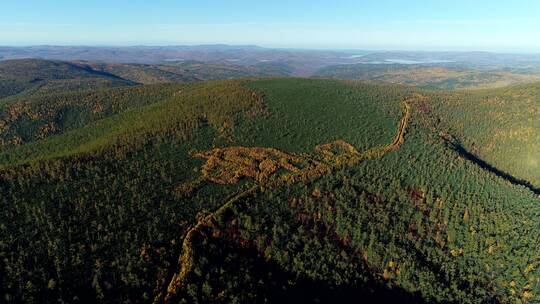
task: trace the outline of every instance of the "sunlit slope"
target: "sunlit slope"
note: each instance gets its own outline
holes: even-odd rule
[[[119,113],[169,98],[176,92],[180,91],[183,86],[170,84],[172,85],[155,85],[105,89],[81,92],[50,93],[42,96],[34,96],[30,97],[24,96],[5,99],[0,105],[0,151],[15,146],[26,144],[84,126],[88,123]]]
[[[331,301],[374,297],[373,301],[388,298],[392,301],[422,303],[470,303],[531,301],[539,298],[540,291],[535,283],[539,274],[535,261],[539,257],[535,247],[538,230],[536,219],[540,213],[538,200],[533,193],[486,172],[441,144],[436,134],[429,135],[424,129],[408,130],[406,140],[400,149],[381,158],[362,162],[356,167],[325,176],[309,184],[298,184],[269,190],[238,201],[232,211],[218,216],[213,226],[202,231],[196,242],[195,265],[180,299],[194,299],[187,293],[195,291],[207,301],[223,296],[227,300],[252,301],[263,298],[274,302],[292,298]],[[200,286],[210,286],[216,293],[206,293]],[[305,288],[313,291],[305,296]]]
[[[434,97],[438,102],[434,103],[433,111],[441,120],[441,128],[446,132],[457,137],[470,152],[501,170],[517,178],[531,182],[538,188],[540,183],[540,84],[533,84],[490,90],[484,90],[466,93],[454,93],[442,94]]]
[[[317,145],[337,140],[343,140],[350,143],[358,149],[362,150],[389,142],[394,135],[396,125],[400,119],[402,110],[401,103],[413,92],[410,88],[393,85],[376,85],[357,82],[347,82],[332,80],[279,79],[250,82],[247,86],[256,90],[262,94],[269,114],[251,124],[242,124],[235,131],[235,135],[243,145],[274,147],[293,152],[301,152],[310,151]]]
[[[5,163],[24,161],[85,151],[114,144],[117,139],[129,143],[138,141],[145,134],[160,137],[172,132],[187,138],[193,129],[209,124],[222,135],[217,138],[228,145],[241,145],[279,148],[292,152],[310,151],[317,145],[340,139],[348,142],[362,149],[379,145],[390,141],[401,114],[400,102],[409,94],[409,89],[399,87],[356,84],[323,80],[267,80],[246,83],[239,81],[229,81],[179,85],[148,86],[83,94],[38,98],[29,102],[17,102],[3,108],[4,115],[13,119],[5,124],[3,134],[6,142],[23,140],[24,145],[6,150],[2,154]],[[65,135],[49,137],[55,132],[45,133],[46,126],[57,126],[56,133],[67,131]],[[262,98],[258,95],[264,96],[264,103],[250,104],[249,100]]]
[[[390,280],[411,291],[419,291],[425,298],[443,302],[487,302],[496,300],[502,302],[528,301],[540,299],[540,290],[535,283],[540,272],[532,261],[539,257],[535,247],[538,230],[536,219],[540,213],[540,207],[537,195],[528,189],[493,174],[459,154],[442,139],[438,130],[434,132],[421,124],[424,114],[412,118],[419,124],[409,131],[404,145],[396,153],[387,154],[379,160],[360,164],[354,176],[356,187],[380,197],[386,198],[382,206],[367,206],[379,211],[366,212],[363,222],[382,242],[369,248],[369,238],[364,240],[364,250],[374,250],[372,256],[381,274],[389,273]],[[340,228],[344,236],[353,234],[361,224],[347,220],[348,228]],[[368,216],[374,213],[379,214],[375,218]],[[391,244],[410,244],[402,247]],[[422,113],[423,106],[416,109]],[[346,210],[352,207],[343,204]],[[413,269],[407,270],[413,264]]]
[[[114,114],[114,108],[125,110],[117,115],[110,115],[102,119],[86,119],[90,123],[80,128],[71,130],[63,134],[11,148],[2,153],[3,163],[26,162],[35,159],[42,159],[77,154],[99,150],[115,149],[116,146],[128,146],[144,144],[148,141],[156,141],[168,136],[176,139],[189,137],[194,130],[203,125],[210,125],[216,130],[226,126],[232,127],[235,119],[245,111],[252,110],[255,114],[258,109],[251,107],[263,108],[257,95],[252,95],[250,90],[242,87],[238,81],[226,81],[215,83],[205,83],[180,85],[151,86],[139,88],[141,92],[145,92],[151,96],[133,94],[132,98],[115,100],[107,98],[102,99],[109,114]],[[81,103],[75,103],[73,111],[84,118],[96,114],[92,109],[97,106],[101,108],[100,100],[82,96]],[[126,92],[128,96],[135,93],[131,90]],[[117,105],[114,101],[121,101]],[[259,105],[253,105],[258,101]]]

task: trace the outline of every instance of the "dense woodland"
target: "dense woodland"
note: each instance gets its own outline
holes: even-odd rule
[[[442,126],[459,139],[473,153],[511,175],[531,183],[537,188],[540,187],[540,160],[538,156],[540,149],[540,122],[537,118],[540,111],[540,85],[533,84],[490,90],[482,90],[458,94],[440,94],[434,97],[438,102],[434,103],[433,109],[441,119]]]
[[[317,79],[262,79],[143,85],[130,82],[121,86],[79,87],[69,92],[30,92],[2,80],[6,97],[0,99],[0,275],[1,303],[234,303],[331,302],[482,303],[531,303],[540,301],[539,198],[532,187],[523,186],[507,176],[539,185],[534,163],[538,150],[534,114],[538,104],[537,84],[472,92],[433,92],[400,85]],[[476,158],[467,157],[456,148],[456,143]],[[509,176],[486,169],[484,162]]]

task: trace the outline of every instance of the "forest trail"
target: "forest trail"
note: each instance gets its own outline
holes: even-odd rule
[[[182,244],[182,253],[178,260],[179,271],[174,273],[169,283],[165,295],[162,291],[153,299],[155,304],[166,302],[169,302],[170,298],[174,296],[179,286],[185,286],[187,276],[193,267],[194,253],[192,242],[196,234],[200,232],[203,227],[211,227],[214,221],[227,210],[233,206],[235,202],[249,195],[255,193],[260,186],[256,185],[245,190],[237,192],[224,201],[226,202],[213,212],[207,215],[196,223],[193,227],[189,229],[184,238]]]
[[[394,140],[385,150],[385,152],[389,152],[397,150],[405,141],[405,135],[406,129],[408,125],[411,113],[411,106],[409,102],[404,102],[404,107],[405,109],[403,117],[400,122],[396,136]]]
[[[406,129],[408,125],[410,119],[411,113],[411,104],[409,100],[403,102],[404,112],[403,116],[398,126],[396,134],[391,144],[372,150],[369,150],[364,153],[363,156],[368,159],[377,158],[381,157],[390,152],[398,150],[401,146],[401,145],[405,143],[405,137]]]
[[[329,153],[331,157],[325,161],[310,160],[315,164],[305,170],[295,171],[290,175],[285,174],[272,181],[266,180],[268,186],[278,187],[289,182],[296,182],[301,180],[318,178],[325,174],[330,173],[345,161],[350,166],[356,165],[364,160],[378,158],[383,156],[388,153],[398,150],[405,141],[405,134],[411,115],[411,102],[416,98],[412,97],[402,102],[403,108],[403,115],[398,125],[393,141],[389,144],[367,151],[363,153],[359,153],[353,146],[343,141],[337,141],[333,143],[318,146],[315,150],[322,153],[325,152],[325,147],[333,148],[338,147],[345,150],[345,156]],[[237,192],[225,200],[225,203],[216,210],[197,222],[185,235],[182,244],[182,252],[179,257],[175,272],[171,277],[167,286],[166,291],[162,289],[154,299],[154,304],[171,302],[171,301],[181,288],[186,286],[187,282],[187,277],[194,267],[194,261],[195,253],[192,242],[195,236],[205,227],[211,227],[218,217],[234,206],[236,202],[254,193],[260,189],[259,183],[263,184],[262,180],[255,178],[259,182],[245,190]],[[231,147],[231,149],[247,149],[243,147]],[[216,181],[216,178],[206,178],[210,181]],[[216,163],[216,159],[211,159],[212,165]],[[290,154],[291,159],[299,156]],[[226,163],[230,167],[231,163],[230,161]],[[266,149],[264,148],[252,148],[255,149]]]

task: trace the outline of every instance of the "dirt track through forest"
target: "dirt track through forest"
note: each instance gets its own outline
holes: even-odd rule
[[[179,257],[175,273],[169,276],[166,290],[161,289],[154,299],[154,303],[169,303],[172,298],[177,294],[179,289],[186,286],[187,282],[187,277],[193,268],[194,264],[195,251],[193,247],[193,238],[205,227],[211,227],[216,220],[237,202],[246,197],[260,190],[260,185],[257,184],[245,190],[237,192],[225,200],[225,203],[216,210],[197,222],[185,235],[182,244],[182,252]],[[349,164],[353,165],[367,159],[372,159],[381,157],[390,152],[398,150],[405,141],[405,135],[407,126],[408,126],[411,114],[411,108],[410,99],[403,102],[404,113],[399,123],[396,134],[393,140],[390,144],[367,151],[361,154],[357,153]]]
[[[411,111],[411,107],[410,103],[406,101],[407,102],[403,102],[404,109],[404,113],[402,118],[400,121],[396,134],[392,143],[374,150],[369,150],[364,153],[364,157],[368,158],[368,159],[381,157],[390,152],[398,150],[405,141],[405,137],[406,129],[408,125],[410,119]]]

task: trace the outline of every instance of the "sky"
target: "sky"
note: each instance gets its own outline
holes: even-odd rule
[[[412,0],[287,0],[72,0],[3,0],[0,4],[0,45],[98,45],[117,46],[140,45],[181,45],[214,44],[255,45],[270,47],[293,48],[391,50],[468,50],[540,52],[540,1],[530,0],[497,1],[473,0],[432,1]]]

